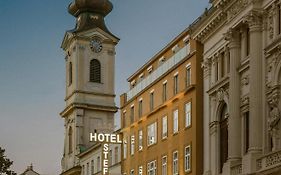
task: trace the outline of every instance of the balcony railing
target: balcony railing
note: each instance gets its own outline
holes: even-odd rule
[[[275,151],[277,152],[270,153],[264,156],[257,160],[257,171],[263,171],[269,169],[274,168],[281,165],[281,150],[279,151]]]
[[[190,52],[190,44],[187,44],[186,46],[182,48],[170,58],[165,62],[149,75],[141,81],[133,88],[127,92],[127,101],[129,101],[131,99],[140,92],[147,87],[156,80],[162,75],[166,73],[168,71],[175,65],[184,59]]]

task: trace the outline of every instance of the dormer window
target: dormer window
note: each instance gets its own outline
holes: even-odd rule
[[[131,83],[131,86],[134,87],[136,83],[136,81],[134,79]]]
[[[147,68],[148,73],[151,73],[153,69],[153,66],[152,65]]]
[[[187,35],[183,40],[183,41],[186,45],[189,44],[190,40],[190,35]]]
[[[172,52],[175,53],[179,50],[179,46],[177,45],[176,45],[172,48]]]
[[[163,55],[159,60],[159,66],[163,64],[165,61],[165,57]]]
[[[139,81],[138,82],[142,81],[144,77],[144,73],[141,73],[139,76]]]

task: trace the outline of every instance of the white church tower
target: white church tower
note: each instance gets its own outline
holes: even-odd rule
[[[112,4],[107,0],[75,0],[68,7],[68,12],[77,19],[75,29],[66,32],[65,36],[62,43],[62,47],[65,52],[66,76],[66,94],[65,99],[66,105],[64,109],[60,114],[64,121],[65,132],[64,147],[62,162],[62,175],[75,174],[81,174],[81,169],[77,156],[95,144],[89,141],[90,132],[95,132],[102,133],[113,132],[114,128],[114,114],[117,110],[114,100],[115,96],[114,86],[115,66],[115,47],[119,39],[108,30],[104,22],[104,18],[113,8]]]

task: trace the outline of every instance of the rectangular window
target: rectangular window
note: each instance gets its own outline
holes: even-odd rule
[[[112,156],[112,150],[109,150],[108,157],[109,161],[108,159],[109,163],[108,162],[109,166],[112,166],[113,161],[112,163],[113,154]]]
[[[142,105],[143,107],[142,103],[143,105],[142,100],[140,100],[139,103],[139,118],[141,118],[143,110],[143,108]]]
[[[126,111],[123,111],[122,122],[122,127],[125,128],[126,126]]]
[[[167,175],[167,156],[163,156],[162,159],[162,175]]]
[[[162,99],[164,103],[167,99],[167,83],[163,83],[163,90]]]
[[[175,96],[178,92],[178,74],[174,75],[174,94]]]
[[[123,140],[123,158],[126,159],[127,157],[127,140],[125,140],[127,139]]]
[[[245,124],[245,153],[247,153],[249,148],[249,111],[248,111],[244,114],[245,120],[244,118]]]
[[[173,111],[173,133],[177,133],[179,131],[178,124],[178,110],[179,109]]]
[[[191,102],[189,102],[185,104],[185,127],[187,127],[191,126]]]
[[[97,172],[101,171],[101,163],[100,156],[98,156],[97,159]]]
[[[190,145],[186,147],[185,148],[185,172],[187,172],[191,170],[191,150]]]
[[[151,92],[150,95],[150,111],[152,111],[154,107],[154,92]]]
[[[191,84],[191,65],[188,65],[186,68],[186,87],[189,87]]]
[[[147,174],[150,175],[156,175],[156,160],[149,162],[147,166]]]
[[[131,145],[130,143],[131,147],[131,155],[134,155],[135,143],[135,138],[133,134],[131,137]]]
[[[131,124],[134,122],[134,106],[131,106],[131,112],[130,119],[131,121],[130,120]]]
[[[139,133],[139,139],[138,143],[139,145],[138,144],[139,150],[140,152],[143,148],[143,131],[141,130],[140,129],[138,135]]]
[[[167,116],[164,116],[162,119],[162,139],[166,138],[168,135],[168,129]]]
[[[176,152],[173,152],[173,175],[178,175],[178,151],[174,151]]]
[[[133,168],[130,172],[130,175],[134,175],[134,170]]]
[[[94,170],[94,160],[91,160],[91,174],[93,175],[95,173]]]
[[[113,164],[117,164],[119,162],[118,158],[119,152],[118,146],[116,146],[114,150],[114,159],[115,163]]]
[[[87,175],[90,175],[89,170],[90,172],[89,167],[89,163],[87,163],[87,170],[86,171]]]
[[[147,140],[148,146],[149,146],[156,143],[157,141],[157,123],[155,122],[151,124],[147,127],[148,136],[147,134]]]
[[[138,171],[138,175],[143,175],[143,167],[141,166],[139,166]]]

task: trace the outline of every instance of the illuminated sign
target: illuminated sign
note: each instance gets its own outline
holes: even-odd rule
[[[108,174],[109,170],[109,163],[108,159],[109,149],[109,143],[120,144],[122,144],[121,137],[120,135],[116,134],[112,134],[94,133],[90,133],[90,142],[94,141],[95,142],[99,142],[103,143],[102,155],[103,159],[102,164],[102,174],[104,175]]]

